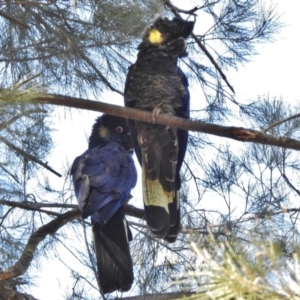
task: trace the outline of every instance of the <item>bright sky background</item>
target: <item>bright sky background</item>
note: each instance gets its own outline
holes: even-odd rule
[[[254,99],[259,95],[265,95],[269,93],[271,97],[281,97],[288,102],[295,103],[299,101],[298,87],[300,86],[299,76],[300,64],[300,43],[299,39],[300,21],[299,15],[300,7],[300,1],[282,0],[277,0],[279,9],[282,15],[282,22],[286,24],[277,37],[275,43],[260,45],[257,49],[258,55],[252,58],[252,62],[240,68],[238,72],[226,73],[228,80],[235,89],[237,98],[240,101]],[[71,164],[74,158],[86,150],[87,144],[87,138],[90,133],[91,127],[99,113],[85,111],[81,112],[75,111],[72,115],[68,113],[59,113],[56,124],[57,132],[54,134],[53,139],[58,147],[52,152],[52,156],[49,159],[49,165],[59,172],[63,172],[66,164],[66,160]],[[55,261],[46,261],[42,260],[43,276],[35,281],[39,286],[32,288],[30,292],[37,298],[43,300],[63,300],[62,291],[66,288],[61,277],[66,279],[67,274],[61,269],[53,268]],[[63,186],[63,179],[59,179],[50,173],[49,178],[55,182],[58,188]],[[191,92],[191,101],[201,101]],[[121,98],[115,104],[123,105]],[[202,22],[199,18],[197,22]],[[68,286],[69,290],[73,287]]]
[[[299,15],[300,5],[300,1],[283,0],[271,1],[274,3],[278,2],[278,10],[282,15],[281,21],[286,24],[277,37],[275,43],[262,45],[258,49],[259,55],[253,58],[253,62],[246,65],[235,74],[229,75],[229,80],[234,87],[240,101],[244,98],[245,100],[250,99],[255,99],[257,95],[261,95],[269,93],[272,96],[281,96],[288,102],[293,102],[298,101],[300,97],[298,90],[299,85],[300,51],[299,31],[300,27],[300,20]]]

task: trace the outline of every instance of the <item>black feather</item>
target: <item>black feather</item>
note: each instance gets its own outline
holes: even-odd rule
[[[159,18],[154,23],[145,33],[142,43],[138,47],[139,51],[137,60],[129,69],[125,85],[125,106],[153,112],[157,111],[184,118],[189,118],[189,104],[190,98],[188,88],[188,81],[185,75],[177,65],[178,58],[187,56],[185,39],[191,34],[195,23],[176,18],[170,20],[163,18]],[[188,136],[188,132],[164,126],[128,120],[134,147],[139,161],[142,166],[145,213],[148,226],[154,235],[164,238],[171,242],[175,241],[180,228],[180,217],[179,192],[181,184],[179,175],[186,151]],[[155,38],[150,38],[153,33]]]

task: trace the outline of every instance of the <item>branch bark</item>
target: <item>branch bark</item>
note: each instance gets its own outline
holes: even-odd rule
[[[0,281],[19,276],[25,273],[34,257],[34,254],[38,247],[39,243],[45,239],[48,234],[53,234],[66,224],[66,223],[78,218],[81,213],[78,208],[67,212],[61,215],[40,228],[31,235],[28,241],[22,254],[19,259],[15,264],[15,265],[8,269],[0,272]]]
[[[19,276],[24,274],[27,270],[30,264],[34,257],[35,252],[40,242],[41,242],[45,239],[47,235],[52,234],[56,232],[67,223],[81,216],[81,212],[78,207],[71,210],[63,214],[61,214],[53,220],[41,227],[35,232],[31,235],[28,241],[22,254],[19,259],[15,264],[15,265],[8,269],[0,272],[0,281],[5,280]],[[24,202],[17,202],[0,199],[0,204],[9,206],[13,207],[17,207],[29,210],[39,210],[39,208],[44,207],[51,206],[51,204],[36,203]],[[126,205],[124,206],[126,214],[139,218],[144,218],[144,211],[135,207],[131,205]],[[61,207],[62,205],[56,204],[52,204]]]
[[[300,150],[300,141],[290,138],[265,134],[264,132],[240,127],[230,127],[207,123],[200,121],[194,121],[176,117],[165,114],[159,114],[156,120],[156,124],[160,124],[192,131],[200,132],[213,135],[232,139],[245,142],[250,142],[296,150]],[[112,115],[149,123],[153,123],[152,113],[147,111],[143,111],[131,108],[128,108],[96,101],[89,100],[81,98],[76,98],[60,95],[48,94],[37,97],[31,99],[30,102],[64,106],[94,111],[103,112]]]
[[[34,297],[33,296],[26,293],[19,292],[17,287],[24,284],[28,284],[28,282],[19,280],[17,279],[10,279],[12,280],[8,280],[1,282],[0,283],[0,298],[1,300],[5,299],[12,300],[39,300]]]

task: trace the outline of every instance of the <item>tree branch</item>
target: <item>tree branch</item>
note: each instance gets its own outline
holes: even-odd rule
[[[155,294],[148,294],[135,296],[131,297],[115,298],[115,300],[139,300],[161,300],[184,299],[187,297],[189,297],[193,295],[198,295],[202,293],[183,292],[179,292],[177,293],[173,293]],[[190,298],[186,298],[188,299],[190,299]]]
[[[164,114],[159,114],[156,120],[156,124],[160,124],[182,129],[185,130],[195,131],[245,142],[251,142],[265,145],[276,146],[289,149],[300,150],[300,141],[293,139],[280,136],[275,136],[266,134],[260,131],[238,127],[230,127],[217,125],[200,121],[194,121]],[[147,111],[143,111],[131,108],[127,108],[102,102],[70,97],[61,95],[49,94],[48,94],[32,98],[28,101],[35,103],[41,103],[64,106],[76,108],[93,111],[103,112],[112,115],[149,123],[153,123],[152,113]]]
[[[296,115],[291,116],[282,120],[276,122],[270,125],[266,128],[261,131],[264,133],[265,133],[270,130],[277,126],[278,126],[293,119],[299,118],[300,116],[300,114],[296,114]]]
[[[40,242],[41,242],[45,239],[48,234],[53,234],[63,226],[67,223],[79,217],[81,213],[78,208],[67,212],[61,215],[40,228],[35,232],[31,235],[23,252],[19,259],[15,264],[15,265],[8,269],[0,272],[0,281],[8,279],[22,275],[25,273],[34,257],[34,254]]]
[[[224,81],[233,93],[235,93],[235,91],[227,79],[226,75],[224,74],[222,70],[209,52],[194,33],[191,33],[191,36],[195,41],[200,48],[208,58],[213,65],[216,69]],[[167,7],[172,11],[174,15],[180,18],[181,18],[179,11],[182,12],[182,11],[171,3],[170,0],[165,0],[164,2]],[[192,16],[193,14],[194,16],[195,9],[197,10],[201,8],[195,8],[190,11]],[[186,13],[187,13],[187,11],[183,12]]]
[[[145,215],[144,210],[142,209],[137,208],[132,205],[126,204],[124,205],[123,205],[126,216],[127,215],[141,219],[144,219]]]
[[[222,70],[209,52],[194,33],[191,33],[191,35],[200,48],[205,54],[211,62],[218,72],[224,81],[233,93],[235,94],[235,91],[231,84],[229,82],[226,76],[223,72]]]
[[[172,11],[174,15],[179,16],[179,13],[182,13],[190,15],[195,15],[195,13],[196,11],[201,9],[203,7],[194,7],[194,8],[190,10],[186,10],[180,9],[172,4],[170,0],[165,0],[164,2],[167,7]]]
[[[76,208],[79,206],[77,205],[68,204],[50,203],[46,203],[28,202],[24,201],[22,202],[10,201],[2,199],[0,199],[0,203],[1,205],[5,205],[10,207],[19,208],[31,211],[39,211],[39,212],[54,216],[60,216],[61,214],[59,213],[43,209],[44,207],[61,208]]]
[[[83,52],[83,51],[78,50],[78,51],[80,55],[88,64],[97,74],[107,86],[110,90],[115,92],[123,96],[123,93],[117,89],[113,87],[110,83],[106,78],[94,64],[91,59],[88,58]]]
[[[50,211],[43,210],[42,208],[68,208],[75,209],[79,206],[75,204],[48,203],[43,203],[24,201],[23,202],[9,201],[4,199],[0,199],[0,205],[6,205],[6,206],[19,208],[32,211],[38,211],[43,212],[49,214],[62,215],[57,213]],[[144,219],[144,211],[145,210],[134,207],[133,205],[125,204],[124,206],[123,204],[124,210],[126,215],[134,217],[141,219]]]
[[[24,27],[27,29],[31,29],[30,28],[25,22],[18,20],[20,19],[8,13],[1,10],[0,11],[0,16],[4,17],[6,19]]]
[[[17,288],[17,287],[21,285],[28,284],[26,281],[17,279],[9,279],[11,280],[7,280],[0,282],[0,299],[17,300],[39,300],[34,297],[33,296],[26,293],[19,292]]]
[[[35,113],[47,113],[47,111],[46,110],[38,109],[32,109],[24,111],[23,112],[17,115],[16,115],[9,120],[5,122],[0,124],[0,130],[6,129],[8,127],[19,119],[30,114]]]
[[[59,177],[62,177],[62,175],[51,168],[48,164],[43,162],[32,155],[26,152],[20,148],[13,144],[3,137],[0,137],[0,141],[1,141],[13,150],[16,151],[16,152],[29,160],[34,162],[42,166]]]

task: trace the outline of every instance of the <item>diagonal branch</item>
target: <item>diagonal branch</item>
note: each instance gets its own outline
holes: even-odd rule
[[[9,120],[4,122],[5,123],[0,123],[0,130],[6,129],[8,127],[19,119],[23,117],[27,116],[34,113],[47,113],[47,111],[46,110],[38,109],[32,109],[24,111],[23,112],[17,115],[16,115]]]
[[[57,231],[67,223],[73,220],[78,218],[81,214],[78,208],[69,211],[59,216],[45,225],[41,227],[31,235],[28,241],[22,254],[19,259],[15,264],[15,265],[8,269],[0,272],[0,281],[22,275],[25,273],[34,257],[34,254],[40,242],[41,242],[45,239],[48,234],[53,234]]]
[[[20,148],[13,144],[3,137],[0,137],[0,141],[1,141],[9,147],[16,152],[29,160],[34,162],[42,166],[59,177],[62,177],[62,175],[51,168],[48,164],[43,162],[32,155],[26,152]]]
[[[291,120],[295,119],[300,117],[300,114],[296,114],[296,115],[291,116],[287,118],[276,122],[270,125],[266,128],[262,130],[263,133],[267,133],[265,132],[269,131],[275,127],[280,125]]]
[[[110,83],[106,78],[94,64],[91,59],[88,58],[83,52],[83,51],[78,50],[80,55],[88,64],[97,74],[107,86],[110,90],[115,92],[123,96],[123,93],[117,89],[113,87]]]
[[[198,38],[193,32],[191,35],[192,37],[200,48],[205,54],[216,69],[224,81],[233,93],[235,93],[234,89],[229,82],[226,76],[223,72],[221,68],[214,59],[213,57],[206,48],[201,42]],[[164,0],[165,5],[172,11],[174,15],[180,18],[182,18],[181,17],[178,11],[183,12],[175,6],[169,1],[171,0]],[[196,8],[192,10],[191,11],[191,15],[193,15],[195,9],[199,9],[201,8]],[[184,12],[187,13],[187,11]]]
[[[1,16],[6,19],[13,22],[18,24],[26,28],[26,29],[30,29],[30,27],[24,22],[19,19],[19,18],[12,15],[8,13],[1,10],[0,11],[0,16]]]
[[[40,242],[42,242],[49,234],[53,235],[62,227],[67,223],[80,217],[81,216],[81,212],[78,207],[71,210],[63,214],[61,214],[53,220],[41,227],[35,232],[31,235],[24,249],[22,254],[19,259],[15,264],[15,265],[8,269],[0,272],[0,281],[5,280],[19,276],[24,274],[27,270],[30,264],[34,257],[35,252]],[[131,205],[124,205],[125,210],[126,214],[143,219],[144,211],[135,207]],[[11,201],[0,200],[0,204],[8,205],[14,207],[20,207],[31,210],[35,207],[34,203],[19,203]],[[37,206],[43,207],[45,205],[36,203]]]
[[[229,82],[226,76],[223,72],[221,68],[217,63],[209,52],[206,48],[197,37],[193,32],[191,35],[200,48],[205,54],[211,62],[218,72],[224,81],[233,93],[235,93],[235,91],[231,84]]]

